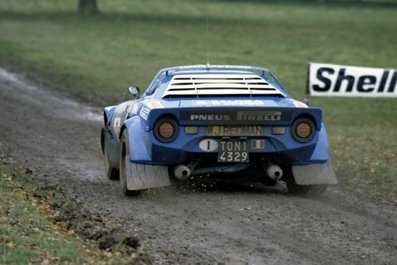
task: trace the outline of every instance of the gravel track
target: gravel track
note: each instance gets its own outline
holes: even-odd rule
[[[305,198],[292,196],[286,193],[284,186],[268,189],[259,185],[252,187],[248,185],[234,186],[224,185],[207,190],[181,185],[155,190],[150,190],[135,198],[129,198],[122,195],[117,181],[109,181],[105,175],[99,140],[102,113],[101,109],[85,106],[41,88],[25,78],[0,69],[0,141],[7,145],[12,156],[33,170],[39,177],[62,187],[68,194],[80,200],[92,210],[121,225],[129,231],[135,231],[143,239],[153,263],[164,264],[397,264],[397,206],[375,200],[363,195],[352,194],[338,187],[331,188],[323,195],[317,198]]]

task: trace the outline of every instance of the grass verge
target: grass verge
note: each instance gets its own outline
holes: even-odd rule
[[[158,1],[154,0],[130,1],[125,0],[99,1],[101,15],[85,18],[77,16],[75,1],[29,0],[16,0],[0,2],[0,64],[49,81],[63,87],[65,91],[79,98],[102,105],[116,103],[128,98],[126,88],[131,84],[145,87],[158,69],[167,66],[186,64],[207,63],[207,57],[212,64],[238,64],[263,65],[272,69],[289,89],[292,96],[302,99],[305,90],[306,68],[309,60],[318,62],[388,68],[397,68],[397,36],[395,32],[397,25],[397,1],[264,1],[254,0],[250,1],[224,0],[214,1],[179,0]],[[374,194],[388,200],[397,201],[397,166],[392,162],[396,160],[397,105],[395,99],[317,99],[312,99],[312,105],[322,107],[337,171],[341,185],[351,190]]]
[[[78,202],[67,197],[58,188],[37,182],[30,169],[23,169],[13,160],[4,153],[0,144],[0,264],[123,264],[143,264],[147,261],[143,252],[143,248],[137,238],[115,227],[109,227],[101,217],[94,215],[88,211]]]

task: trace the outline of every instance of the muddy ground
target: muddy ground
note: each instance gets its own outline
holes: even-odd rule
[[[120,192],[118,182],[106,179],[100,148],[99,135],[101,124],[101,109],[83,105],[44,89],[23,77],[0,69],[0,141],[8,145],[10,155],[28,167],[45,182],[58,186],[70,196],[80,201],[93,212],[112,222],[120,224],[129,233],[137,235],[146,247],[150,262],[157,264],[337,264],[397,264],[397,206],[372,199],[368,196],[349,193],[338,187],[331,188],[322,196],[315,198],[305,198],[288,195],[283,184],[271,189],[256,184],[252,189],[247,185],[235,186],[225,185],[209,190],[197,189],[193,187],[177,186],[156,190],[150,190],[137,197],[127,198]]]

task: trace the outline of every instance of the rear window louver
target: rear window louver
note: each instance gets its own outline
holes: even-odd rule
[[[240,96],[249,95],[276,95],[283,96],[283,94],[276,88],[259,76],[255,75],[245,74],[226,75],[218,74],[210,74],[202,75],[199,74],[195,75],[178,75],[174,76],[162,97],[183,96],[225,96],[242,95]]]

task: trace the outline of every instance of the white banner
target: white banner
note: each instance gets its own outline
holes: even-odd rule
[[[308,84],[308,93],[312,96],[328,96],[351,97],[397,97],[397,69],[388,69],[361,67],[314,63],[309,63]]]

